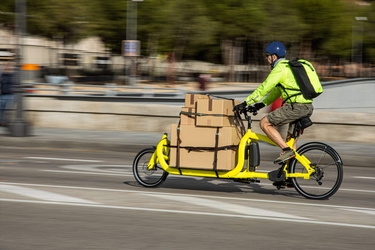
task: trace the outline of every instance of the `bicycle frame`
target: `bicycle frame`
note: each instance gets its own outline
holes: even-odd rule
[[[158,164],[167,172],[174,175],[193,176],[200,177],[219,178],[242,179],[269,179],[268,173],[257,172],[255,171],[250,171],[249,167],[244,168],[245,160],[245,147],[252,142],[262,141],[275,146],[277,145],[270,139],[264,135],[252,132],[251,128],[249,128],[241,139],[238,148],[237,164],[234,169],[227,171],[205,170],[170,167],[167,162],[169,159],[169,148],[170,142],[166,133],[162,137],[157,146],[155,151],[149,161],[148,166],[148,170],[152,170]],[[295,150],[295,159],[303,165],[307,172],[302,173],[289,173],[288,169],[289,161],[288,161],[283,165],[283,169],[286,178],[300,178],[309,179],[311,175],[315,171],[309,160],[304,155],[300,155]],[[287,142],[287,145],[292,148],[295,139],[293,138]]]

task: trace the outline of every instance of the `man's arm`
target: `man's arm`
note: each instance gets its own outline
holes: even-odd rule
[[[261,101],[266,95],[268,93],[279,83],[283,75],[282,69],[279,67],[275,67],[271,72],[263,83],[251,94],[245,100],[248,105]]]
[[[274,87],[268,96],[266,96],[266,97],[263,101],[263,103],[267,106],[271,104],[281,96],[281,90],[278,86]]]

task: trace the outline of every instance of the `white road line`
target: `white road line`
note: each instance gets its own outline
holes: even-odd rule
[[[179,202],[183,202],[195,205],[207,207],[215,209],[223,210],[228,212],[232,212],[242,214],[253,216],[267,217],[286,218],[302,220],[308,220],[308,218],[301,217],[283,213],[262,209],[234,204],[207,199],[197,198],[195,197],[181,196],[157,194],[145,194],[145,195]]]
[[[99,208],[113,209],[130,210],[137,211],[158,212],[180,214],[199,215],[208,216],[212,216],[232,218],[255,219],[262,220],[277,221],[292,222],[296,223],[313,224],[332,226],[349,227],[369,229],[375,229],[375,226],[367,225],[355,224],[343,223],[329,222],[306,220],[301,220],[289,218],[282,218],[268,217],[245,215],[218,213],[200,212],[179,210],[159,209],[136,207],[117,206],[94,204],[87,204],[69,203],[59,202],[37,201],[26,200],[6,199],[1,199],[0,197],[0,201],[12,202],[27,203],[41,204],[56,205],[63,205],[84,207]]]
[[[375,190],[366,190],[350,189],[340,188],[338,192],[342,191],[355,192],[371,193],[375,193]]]
[[[45,160],[51,160],[64,161],[68,161],[85,162],[102,162],[104,161],[97,160],[93,160],[77,159],[73,159],[61,158],[57,158],[41,157],[24,157],[22,158],[28,159]]]
[[[353,176],[352,178],[366,179],[375,180],[375,177],[371,177],[361,176]]]
[[[342,209],[343,210],[354,212],[361,213],[369,214],[370,215],[375,216],[375,211],[368,210],[358,209],[344,209],[346,208]]]
[[[104,173],[110,171],[102,171],[98,169],[97,172],[90,172],[78,170],[76,171],[51,170],[38,170],[40,171],[51,172],[55,172],[77,174],[83,174],[100,175],[125,176],[131,177],[134,176],[133,174],[124,172],[125,173],[117,172],[120,174],[114,174]],[[364,193],[375,193],[375,190],[371,190],[355,189],[340,188],[339,191],[353,192]],[[199,180],[203,179],[205,178],[200,177],[188,176],[172,175],[168,177],[168,179],[179,178],[187,178]],[[231,183],[230,179],[215,179],[211,181],[210,182],[216,185],[218,185],[222,183]],[[272,183],[265,183],[263,182],[259,184],[258,183],[254,183],[248,184],[251,186],[257,185],[268,186],[273,186]],[[315,187],[318,189],[324,189],[328,190],[328,188]],[[92,169],[87,169],[85,170],[89,170],[96,171]],[[109,172],[113,172],[115,171],[111,171]],[[246,185],[243,186],[246,187]],[[70,168],[73,169],[75,168]],[[84,168],[79,168],[82,169]]]
[[[81,174],[98,175],[118,176],[133,176],[133,174],[129,173],[131,174],[122,173],[124,174],[113,174],[109,173],[95,172],[77,171],[73,171],[55,170],[41,170],[39,171],[48,172],[65,173]]]
[[[111,192],[129,193],[148,194],[158,194],[171,195],[184,196],[206,198],[212,199],[233,200],[251,202],[269,203],[276,204],[283,204],[296,205],[316,207],[340,208],[355,209],[362,209],[366,210],[375,211],[375,209],[371,208],[354,207],[350,206],[331,205],[316,203],[312,203],[292,202],[284,201],[266,200],[246,198],[228,197],[223,196],[201,195],[197,195],[181,193],[177,193],[157,192],[131,190],[115,189],[96,188],[88,187],[66,186],[57,185],[35,184],[23,183],[1,182],[0,183],[1,184],[13,185],[24,186],[42,187],[57,188],[70,189],[83,190],[98,191]]]
[[[2,184],[0,184],[0,191],[11,193],[27,197],[48,201],[64,202],[83,203],[94,204],[98,204],[98,203],[87,200],[69,196],[59,194],[40,190],[12,185]]]

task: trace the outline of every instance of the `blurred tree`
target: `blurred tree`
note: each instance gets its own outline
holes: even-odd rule
[[[375,5],[374,1],[372,1],[372,5],[360,12],[360,15],[363,16],[367,17],[368,21],[364,21],[364,35],[363,39],[364,47],[364,52],[363,56],[364,62],[375,64]]]
[[[138,38],[142,43],[142,55],[175,51],[177,58],[204,60],[221,63],[222,41],[230,41],[235,46],[240,46],[245,49],[243,62],[264,63],[263,50],[265,44],[272,40],[281,40],[287,45],[289,57],[301,56],[309,59],[315,57],[351,61],[351,55],[353,19],[357,16],[366,16],[369,20],[363,22],[364,27],[363,42],[364,46],[363,61],[375,63],[375,1],[363,1],[368,5],[358,5],[355,1],[337,0],[328,1],[324,0],[290,0],[286,5],[283,1],[260,0],[177,0],[173,1],[165,0],[145,0],[138,3]],[[127,0],[113,0],[109,1],[95,0],[27,0],[27,31],[31,34],[43,36],[52,39],[62,39],[66,43],[71,43],[87,36],[94,35],[99,36],[109,49],[116,53],[120,53],[121,41],[126,39],[126,16]],[[14,8],[15,0],[2,0],[0,7],[0,26],[7,29],[14,30]]]
[[[262,0],[262,7],[265,13],[263,18],[261,27],[257,33],[257,37],[262,42],[263,48],[268,42],[277,40],[283,42],[286,46],[288,51],[287,56],[289,58],[297,57],[299,54],[299,49],[301,41],[301,37],[307,36],[308,30],[308,26],[303,20],[299,14],[298,10],[291,7],[292,2],[288,2],[288,6],[283,2],[279,1],[277,2],[269,0]],[[262,57],[261,60],[264,61],[264,55],[263,53],[259,55]]]
[[[162,25],[158,31],[161,42],[162,50],[175,52],[177,60],[181,59],[183,55],[187,58],[192,58],[200,54],[202,47],[205,48],[216,45],[214,37],[217,27],[217,23],[210,19],[208,13],[207,9],[201,0],[174,0],[176,1],[171,1],[163,6],[163,9],[158,9],[161,15]]]
[[[341,57],[350,57],[351,35],[351,19],[347,12],[351,9],[346,6],[344,1],[337,0],[333,1],[319,0],[310,1],[298,0],[294,0],[292,5],[298,13],[301,22],[305,24],[305,30],[304,34],[301,34],[301,55],[306,57],[309,59],[314,56],[313,52],[324,56],[329,55]]]
[[[259,57],[258,48],[258,42],[262,43],[259,39],[259,35],[262,31],[262,23],[264,22],[266,13],[263,7],[261,0],[248,1],[244,0],[226,0],[220,1],[208,0],[204,0],[204,2],[207,7],[210,16],[215,22],[219,23],[219,29],[216,30],[216,40],[217,46],[221,45],[223,41],[226,41],[226,46],[234,46],[244,50],[242,61],[245,62],[257,62]],[[219,55],[223,53],[222,51],[217,51]]]
[[[27,9],[28,17],[27,21],[28,33],[38,35],[52,39],[58,38],[63,40],[64,44],[73,43],[84,37],[86,37],[92,34],[91,29],[92,23],[91,16],[92,12],[90,6],[91,1],[87,0],[67,0],[63,1],[57,0],[36,0],[30,1],[27,1]]]
[[[92,12],[92,17],[95,21],[94,20],[95,26],[93,24],[94,34],[100,37],[105,44],[112,52],[120,54],[121,52],[121,41],[126,39],[126,10],[127,4],[126,0],[116,0],[106,1],[98,0],[94,0],[90,2]]]
[[[0,27],[2,27],[6,29],[14,29],[14,22],[15,18],[14,14],[15,8],[15,0],[3,0],[1,1],[0,10]]]

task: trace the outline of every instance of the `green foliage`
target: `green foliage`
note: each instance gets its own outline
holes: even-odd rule
[[[0,27],[3,27],[7,29],[13,29],[14,27],[15,14],[14,16],[15,9],[14,0],[2,0],[0,6]]]
[[[291,56],[297,55],[304,50],[311,50],[312,56],[334,58],[350,62],[352,49],[352,40],[357,38],[358,34],[353,34],[353,27],[358,24],[354,21],[356,16],[366,16],[369,21],[362,21],[364,30],[363,39],[364,61],[375,64],[375,5],[374,1],[367,1],[372,5],[363,6],[357,5],[355,1],[335,0],[291,0],[287,1],[261,0],[153,0],[145,0],[137,3],[138,9],[137,39],[141,41],[143,55],[148,55],[174,51],[179,59],[198,59],[218,62],[221,58],[221,48],[223,40],[241,41],[246,44],[255,61],[260,61],[261,53],[265,44],[272,40],[279,40],[285,43]],[[115,53],[120,53],[121,41],[126,39],[127,5],[131,0],[112,0],[108,1],[98,0],[27,0],[27,30],[29,34],[38,35],[53,39],[62,39],[66,43],[71,43],[88,36],[99,36],[109,49]],[[0,25],[8,29],[14,29],[14,12],[15,0],[2,0],[0,7]]]
[[[93,34],[90,32],[91,22],[91,8],[88,7],[91,1],[87,0],[35,0],[31,1],[28,1],[27,10],[27,14],[29,15],[27,29],[29,33],[43,36],[52,39],[62,39],[66,44],[75,42],[80,39]]]
[[[115,52],[120,53],[121,49],[121,41],[126,39],[126,8],[127,6],[126,1],[114,0],[107,1],[97,0],[92,0],[90,4],[93,11],[94,11],[93,20],[94,24],[93,29],[95,35],[99,36],[106,45],[110,49]]]

